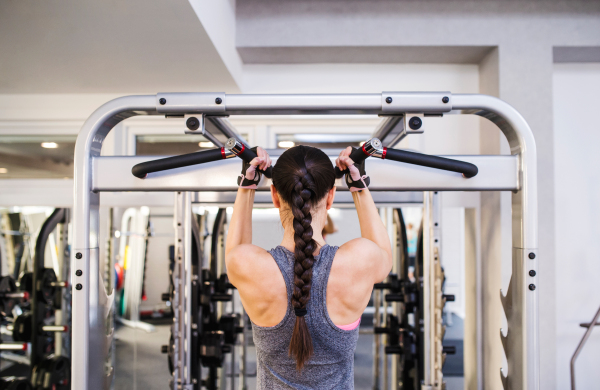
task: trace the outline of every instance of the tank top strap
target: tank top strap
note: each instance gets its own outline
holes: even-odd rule
[[[293,291],[293,276],[294,254],[282,246],[278,246],[268,251],[269,252],[277,264],[284,279],[286,286],[287,293],[288,299],[288,308],[291,308],[291,299]]]
[[[314,264],[313,273],[310,302],[309,306],[317,310],[317,313],[312,313],[323,315],[326,311],[326,292],[328,280],[334,258],[338,248],[337,246],[330,246],[326,244],[321,250],[319,254],[318,259]]]

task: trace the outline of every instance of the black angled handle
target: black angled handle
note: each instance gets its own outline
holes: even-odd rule
[[[402,150],[394,149],[385,149],[384,158],[390,160],[422,166],[460,173],[464,175],[464,177],[469,178],[474,177],[478,172],[478,168],[473,164],[467,162],[445,158],[444,157],[434,156]]]
[[[135,165],[132,169],[132,174],[141,179],[145,178],[148,173],[156,172],[178,168],[216,161],[227,158],[226,152],[223,147],[209,150],[202,151],[176,156],[140,163]]]

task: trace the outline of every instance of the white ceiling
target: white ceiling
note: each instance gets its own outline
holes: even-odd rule
[[[0,94],[27,93],[155,93],[159,91],[214,91],[237,92],[239,88],[224,64],[188,0],[153,1],[149,0],[102,1],[78,0],[1,0],[0,5]]]

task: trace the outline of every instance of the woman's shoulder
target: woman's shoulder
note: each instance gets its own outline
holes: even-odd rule
[[[332,265],[332,269],[336,268],[338,269],[343,268],[345,269],[344,273],[351,272],[363,276],[374,271],[373,263],[377,261],[375,254],[380,252],[380,248],[373,242],[364,238],[357,238],[347,242],[339,247],[337,251]]]
[[[273,263],[273,258],[269,251],[255,245],[249,244],[243,244],[235,247],[226,255],[228,274],[230,275],[230,279],[236,279],[236,276],[243,277],[247,277],[256,271],[265,270],[269,265]]]

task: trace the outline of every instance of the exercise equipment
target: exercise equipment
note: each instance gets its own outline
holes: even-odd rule
[[[219,381],[225,379],[222,370],[226,354],[232,354],[237,340],[237,335],[243,331],[239,315],[235,313],[223,313],[222,302],[231,302],[233,298],[232,291],[233,287],[229,282],[226,273],[220,273],[220,263],[223,259],[222,251],[226,220],[226,209],[219,209],[215,217],[211,238],[210,261],[207,268],[202,268],[203,264],[204,242],[207,236],[201,237],[201,224],[206,226],[206,216],[200,216],[200,224],[195,217],[191,217],[191,266],[192,270],[191,287],[191,333],[187,341],[179,330],[186,324],[181,324],[181,319],[177,314],[177,307],[181,304],[179,292],[182,286],[175,284],[175,280],[181,280],[173,275],[179,275],[180,262],[175,247],[172,252],[170,267],[171,288],[168,293],[163,294],[163,300],[171,300],[171,305],[174,309],[174,321],[168,346],[164,344],[160,350],[168,355],[169,370],[173,376],[172,383],[176,381],[177,375],[175,362],[182,359],[177,357],[183,352],[177,347],[181,344],[187,345],[190,350],[190,361],[189,365],[194,389],[206,388],[212,390],[219,388]],[[207,368],[207,374],[203,377],[200,366]]]
[[[16,300],[21,300],[19,313],[5,328],[12,333],[13,343],[0,343],[0,350],[27,350],[27,344],[31,344],[28,363],[30,372],[30,379],[18,378],[0,378],[0,389],[70,390],[70,362],[68,356],[63,355],[70,352],[68,337],[64,337],[70,327],[62,322],[69,319],[68,306],[62,290],[69,287],[68,280],[60,281],[54,269],[45,267],[45,251],[50,234],[58,228],[59,246],[63,251],[64,259],[69,260],[67,237],[68,209],[55,209],[42,225],[36,240],[31,271],[22,274],[18,284],[9,275],[0,279],[0,295],[4,314],[11,310]],[[55,324],[46,324],[49,318],[54,318]]]
[[[33,390],[27,378],[7,377],[3,377],[5,378],[0,378],[0,390]]]
[[[82,128],[75,153],[74,252],[74,283],[82,287],[74,292],[73,305],[74,315],[73,338],[78,347],[74,352],[73,387],[79,389],[103,389],[112,370],[105,368],[106,355],[105,348],[110,339],[100,314],[111,312],[98,267],[98,250],[97,246],[100,193],[108,191],[164,191],[181,192],[177,198],[184,211],[189,212],[193,190],[195,200],[200,201],[209,194],[215,202],[225,198],[226,192],[237,190],[230,180],[239,172],[239,163],[230,159],[176,168],[172,172],[156,171],[147,173],[143,180],[130,174],[135,165],[146,162],[152,158],[138,156],[104,157],[100,155],[102,141],[114,126],[123,119],[137,115],[198,116],[198,131],[204,133],[204,119],[234,115],[329,115],[336,114],[385,116],[387,124],[395,121],[398,125],[378,129],[374,137],[387,142],[388,136],[396,140],[404,133],[424,131],[428,117],[449,114],[474,114],[485,118],[498,125],[508,141],[512,155],[492,156],[437,156],[475,165],[478,170],[475,176],[466,179],[468,172],[444,171],[425,166],[416,167],[411,164],[394,164],[378,159],[369,159],[370,188],[376,203],[398,201],[402,191],[512,191],[513,264],[510,288],[502,299],[508,322],[508,334],[503,343],[508,362],[509,376],[501,374],[505,389],[539,390],[539,345],[537,307],[538,303],[537,275],[528,271],[538,270],[537,245],[537,162],[535,143],[531,130],[521,115],[513,108],[499,99],[482,95],[453,95],[448,92],[385,92],[380,94],[307,95],[230,95],[223,93],[164,93],[148,96],[133,96],[116,99],[96,110]],[[425,299],[424,306],[423,388],[440,388],[431,348],[441,345],[426,316],[438,305],[433,299]],[[430,251],[424,250],[423,289],[431,296],[436,268]],[[191,258],[180,247],[175,251],[182,256],[182,285],[188,288],[185,272],[191,276]],[[187,389],[193,386],[190,373],[177,367],[177,380],[172,385]],[[257,188],[256,204],[268,203],[268,179]],[[184,301],[177,316],[183,319],[190,315],[190,303]],[[189,241],[190,227],[188,222],[185,235],[183,224],[176,236]],[[338,201],[349,202],[350,196],[341,186]],[[182,355],[181,367],[188,367],[190,358]],[[430,235],[428,222],[424,222],[424,236]],[[189,321],[182,333],[189,340]],[[425,164],[426,156],[416,156],[419,163]],[[404,131],[393,134],[401,123]]]
[[[12,315],[12,311],[15,305],[21,300],[28,300],[30,295],[28,292],[18,291],[15,281],[11,275],[8,275],[0,278],[0,314],[3,318],[9,314]]]
[[[43,224],[36,241],[33,274],[31,278],[31,301],[31,306],[29,319],[31,334],[30,338],[31,346],[31,367],[32,371],[44,361],[47,353],[47,332],[55,334],[54,339],[62,337],[61,332],[68,332],[68,326],[57,324],[51,328],[45,328],[43,322],[48,310],[61,310],[62,290],[69,286],[67,281],[58,281],[54,270],[45,267],[45,249],[49,236],[59,224],[66,224],[68,220],[67,209],[55,209]],[[55,351],[56,355],[61,355],[63,351]]]
[[[56,356],[52,355],[45,358],[32,368],[31,384],[34,390],[71,390],[70,381],[70,364],[69,359],[63,356]]]

